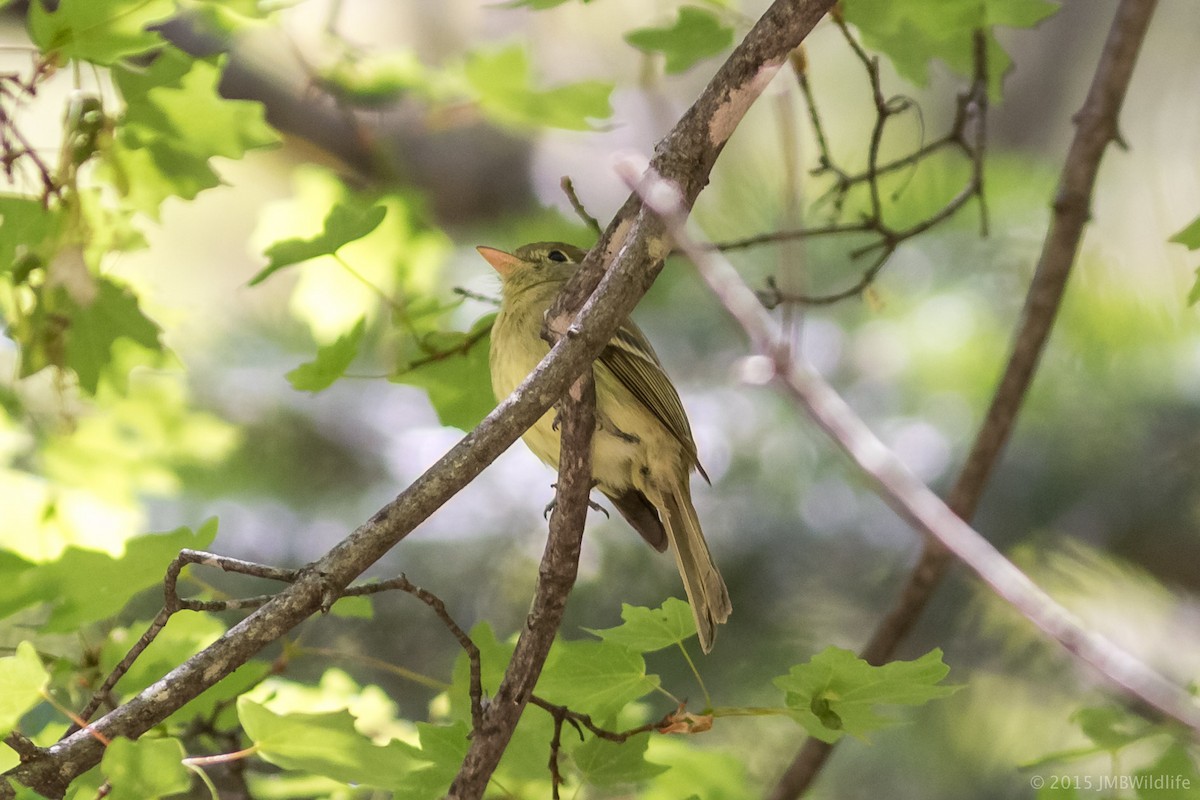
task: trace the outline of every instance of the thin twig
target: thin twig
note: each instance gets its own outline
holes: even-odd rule
[[[554,727],[550,745],[550,752],[548,760],[548,769],[550,773],[552,790],[552,800],[561,800],[560,787],[563,782],[563,778],[560,767],[561,733],[566,716],[552,715]],[[572,724],[583,739],[577,724]]]
[[[766,309],[772,309],[785,302],[792,302],[810,305],[830,305],[860,295],[872,284],[894,251],[894,248],[885,248],[854,284],[842,290],[828,294],[816,295],[797,293],[784,294],[772,277],[766,280],[766,289],[755,292]]]
[[[545,710],[553,716],[567,719],[576,724],[581,725],[597,737],[615,743],[623,743],[634,736],[654,731],[661,727],[670,715],[658,722],[645,724],[621,731],[611,731],[596,724],[590,715],[574,711],[567,707],[552,703],[537,695],[533,695],[530,699],[531,703]]]
[[[577,195],[572,181],[569,176],[563,176],[560,181],[560,185],[576,214],[590,230],[598,237],[603,234],[603,228],[595,217],[589,214]]]
[[[446,681],[429,676],[384,659],[342,649],[293,644],[290,649],[293,655],[307,655],[336,660],[342,660],[379,670],[380,671],[440,692],[450,689],[452,684]]]
[[[403,368],[398,370],[396,374],[401,375],[432,363],[442,361],[455,356],[466,355],[472,348],[489,335],[491,330],[490,326],[480,328],[467,334],[462,341],[452,347],[441,350],[429,348],[422,348],[427,354],[411,361]]]
[[[86,723],[92,716],[109,697],[116,684],[129,670],[137,659],[154,640],[166,625],[173,613],[164,608],[160,610],[144,632],[120,661],[110,672],[102,684],[95,690],[86,706],[78,713],[78,717]],[[82,727],[74,723],[64,734],[64,738]]]
[[[727,252],[769,243],[798,239],[859,233],[868,233],[876,231],[876,226],[868,222],[834,224],[765,233],[737,239],[718,242],[708,245],[713,249]]]
[[[476,292],[459,286],[452,287],[452,292],[462,297],[495,306],[499,305],[500,301],[497,297]]]
[[[203,601],[181,598],[178,593],[178,582],[184,567],[190,564],[200,564],[221,569],[225,571],[289,583],[293,582],[300,573],[296,570],[284,569],[202,551],[183,549],[168,567],[164,579],[164,604],[147,628],[94,692],[88,703],[78,714],[79,719],[87,721],[110,696],[115,686],[162,631],[174,614],[181,610],[202,611],[224,611],[233,609],[257,607],[272,599],[274,595],[211,601]],[[71,725],[64,738],[78,730],[80,725]]]
[[[584,740],[582,727],[585,727],[597,737],[616,743],[623,743],[633,736],[653,731],[663,723],[646,724],[620,732],[611,731],[596,725],[589,715],[573,711],[568,707],[552,703],[536,695],[531,695],[529,702],[541,708],[549,713],[554,723],[548,766],[551,776],[553,800],[560,798],[560,789],[563,779],[559,765],[561,753],[561,733],[564,722],[570,724],[579,736],[580,742]]]
[[[814,93],[808,78],[808,61],[805,49],[802,44],[789,55],[789,63],[795,76],[809,113],[809,117],[818,149],[818,157],[819,169],[827,169],[832,168],[833,161],[824,128],[822,118],[818,110]]]
[[[715,249],[726,251],[758,245],[819,236],[860,233],[876,235],[876,240],[848,252],[852,260],[877,251],[877,256],[852,286],[825,295],[782,291],[772,279],[758,295],[769,309],[785,304],[826,305],[860,295],[869,288],[900,245],[951,218],[973,198],[979,201],[982,233],[987,231],[987,213],[984,201],[984,164],[988,78],[985,38],[980,31],[975,38],[972,86],[960,95],[950,129],[944,136],[890,162],[879,164],[883,135],[889,119],[916,106],[909,98],[901,96],[885,98],[878,60],[870,56],[856,39],[839,13],[832,16],[867,74],[872,100],[876,113],[868,143],[867,166],[864,172],[852,175],[835,164],[826,140],[804,66],[793,53],[792,64],[810,111],[819,150],[818,165],[813,174],[833,173],[835,184],[824,197],[834,195],[834,209],[839,211],[851,188],[866,183],[871,207],[859,222],[773,232],[715,245]],[[938,211],[903,230],[896,231],[885,221],[879,180],[883,175],[916,165],[939,150],[952,146],[962,151],[971,165],[971,175],[961,190]],[[974,124],[974,135],[968,139],[968,130]]]
[[[467,655],[469,663],[469,696],[473,730],[478,732],[483,726],[483,694],[481,676],[481,655],[478,647],[463,628],[451,617],[443,601],[436,595],[411,583],[406,576],[402,575],[397,578],[356,587],[350,587],[345,594],[364,594],[396,589],[409,593],[430,607],[447,628],[455,637]]]
[[[536,684],[562,620],[567,600],[576,578],[592,482],[591,440],[595,425],[595,399],[592,375],[588,370],[573,384],[561,405],[560,461],[554,508],[550,521],[550,533],[541,563],[533,603],[502,682],[474,732],[468,752],[447,794],[453,800],[471,800],[481,797],[509,742]]]
[[[54,73],[54,66],[50,59],[43,57],[35,51],[29,76],[14,73],[0,75],[0,144],[4,148],[0,156],[6,176],[11,182],[14,178],[14,167],[19,162],[27,162],[32,164],[42,183],[41,200],[44,206],[49,203],[51,197],[62,197],[64,187],[54,178],[53,171],[21,129],[11,114],[5,109],[2,100],[10,97],[15,107],[37,97],[40,85]],[[9,137],[15,141],[20,147],[13,147]]]

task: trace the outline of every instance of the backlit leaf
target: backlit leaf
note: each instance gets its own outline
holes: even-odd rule
[[[879,714],[874,710],[877,705],[918,705],[953,693],[957,687],[939,685],[950,669],[941,661],[941,651],[937,649],[914,661],[894,661],[876,668],[846,650],[830,647],[815,656],[807,663],[793,666],[787,675],[776,678],[773,683],[786,692],[786,705],[793,710],[794,718],[813,736],[827,742],[834,742],[846,733],[863,738],[869,732],[894,724],[894,720]]]
[[[356,729],[354,717],[346,711],[323,713],[299,713],[277,714],[242,695],[237,704],[239,718],[247,735],[257,747],[258,754],[271,763],[286,769],[318,774],[349,784],[372,786],[384,789],[404,786],[420,763],[414,759],[415,748],[395,740],[379,746]]]
[[[683,6],[678,11],[678,17],[671,26],[666,27],[637,29],[626,34],[625,40],[634,47],[645,52],[660,53],[666,57],[665,69],[667,73],[683,72],[699,61],[716,55],[731,47],[733,40],[733,29],[723,24],[711,11],[691,6]]]
[[[587,131],[593,127],[592,120],[606,119],[612,114],[609,99],[614,84],[598,81],[583,81],[546,89],[535,89],[532,84],[526,49],[518,44],[496,51],[475,51],[469,55],[464,67],[466,80],[474,91],[480,107],[484,112],[504,123],[525,127],[552,127]]]
[[[46,0],[32,0],[29,9],[29,31],[34,43],[45,52],[55,52],[64,58],[85,60],[104,65],[111,64],[120,58],[145,52],[162,44],[161,33],[148,29],[176,13],[176,3],[172,0],[58,0],[54,12],[46,10]]]
[[[358,355],[360,345],[365,331],[365,320],[360,319],[353,329],[330,344],[319,348],[314,360],[301,365],[287,373],[286,377],[296,390],[316,393],[327,388],[344,375],[346,370]]]
[[[22,716],[42,700],[42,692],[50,677],[32,643],[26,641],[18,644],[14,656],[0,658],[0,733],[11,731],[16,727]]]
[[[669,598],[660,608],[652,609],[622,604],[622,624],[613,628],[600,630],[589,630],[607,642],[621,645],[643,653],[656,651],[678,643],[696,634],[694,617],[688,604],[678,598]]]
[[[970,76],[973,68],[973,39],[975,30],[983,28],[986,32],[988,53],[989,95],[998,101],[1003,77],[1012,64],[1011,59],[1000,45],[991,29],[995,25],[1029,27],[1057,11],[1059,5],[1049,0],[847,0],[844,4],[846,19],[857,27],[867,47],[885,54],[901,76],[917,86],[928,84],[930,64],[938,59],[959,75]]]
[[[190,785],[190,774],[182,762],[186,752],[178,739],[144,737],[136,741],[122,737],[113,740],[105,750],[100,769],[111,784],[110,800],[152,800],[186,791]]]
[[[380,225],[387,214],[387,209],[380,204],[361,209],[350,203],[340,203],[333,207],[326,218],[322,232],[311,238],[297,238],[280,241],[267,248],[268,265],[251,279],[250,285],[258,284],[280,269],[322,256],[333,254],[343,246],[365,236]]]
[[[625,705],[654,690],[659,681],[657,676],[647,675],[643,655],[628,648],[603,642],[577,642],[558,642],[550,655],[536,689],[537,693],[549,701],[598,718],[613,718]]]

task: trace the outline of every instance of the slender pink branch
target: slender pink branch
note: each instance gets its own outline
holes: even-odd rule
[[[645,203],[662,216],[677,247],[689,257],[718,298],[749,336],[761,374],[781,385],[874,485],[875,491],[905,521],[949,550],[997,594],[1042,631],[1129,696],[1200,734],[1200,708],[1188,692],[1166,680],[1132,655],[1087,627],[1034,583],[912,473],[895,454],[882,443],[834,389],[808,365],[795,358],[785,335],[732,265],[721,254],[693,241],[685,227],[686,215],[675,187],[654,177],[639,177],[626,169],[625,178],[641,193]]]

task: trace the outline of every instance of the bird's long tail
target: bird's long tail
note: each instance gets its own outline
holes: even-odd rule
[[[686,477],[672,489],[663,493],[660,506],[668,537],[696,622],[701,648],[706,653],[712,649],[716,624],[724,623],[730,615],[732,608],[726,585],[714,561],[701,529],[691,498],[688,482]]]

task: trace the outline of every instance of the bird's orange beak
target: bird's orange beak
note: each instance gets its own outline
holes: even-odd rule
[[[509,277],[521,263],[516,256],[498,249],[486,246],[477,246],[477,250],[480,254],[493,268],[501,277]]]

